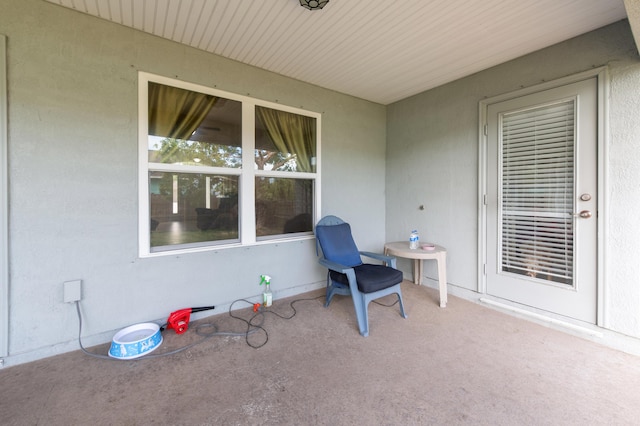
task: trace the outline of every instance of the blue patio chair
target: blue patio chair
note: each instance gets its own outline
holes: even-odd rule
[[[327,281],[327,289],[325,307],[328,307],[334,295],[351,295],[356,313],[360,334],[365,337],[369,335],[368,316],[368,306],[370,301],[392,294],[397,294],[401,317],[407,318],[404,308],[400,285],[403,279],[402,271],[395,269],[396,261],[394,257],[368,252],[359,251],[352,237],[350,225],[336,216],[326,216],[317,223],[315,230],[317,245],[321,249],[323,257],[318,262],[328,268]],[[387,264],[378,264],[362,263],[361,255]]]

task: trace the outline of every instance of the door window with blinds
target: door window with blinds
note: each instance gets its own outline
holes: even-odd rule
[[[500,146],[498,217],[499,265],[502,273],[515,274],[537,280],[543,280],[561,285],[574,286],[574,224],[573,219],[576,104],[575,98],[548,104],[502,114],[499,127]]]

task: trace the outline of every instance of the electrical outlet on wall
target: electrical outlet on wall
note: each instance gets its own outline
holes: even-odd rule
[[[81,286],[82,280],[75,280],[64,282],[64,303],[72,303],[81,300]]]

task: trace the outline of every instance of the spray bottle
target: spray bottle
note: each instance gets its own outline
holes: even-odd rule
[[[265,284],[265,289],[263,293],[263,306],[266,307],[270,307],[272,304],[272,300],[273,300],[271,291],[270,290],[270,283],[271,277],[267,275],[261,275],[260,278],[261,278],[260,285]]]

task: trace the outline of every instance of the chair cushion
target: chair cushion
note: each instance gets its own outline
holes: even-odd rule
[[[320,244],[324,257],[328,260],[350,267],[363,264],[357,247],[352,237],[350,225],[346,222],[338,225],[324,226],[316,226],[316,236]]]
[[[364,293],[370,293],[387,288],[402,282],[403,278],[402,272],[396,269],[382,265],[370,264],[363,264],[354,267],[358,289]],[[331,279],[348,286],[348,280],[346,274],[342,274],[334,271],[330,272]]]

